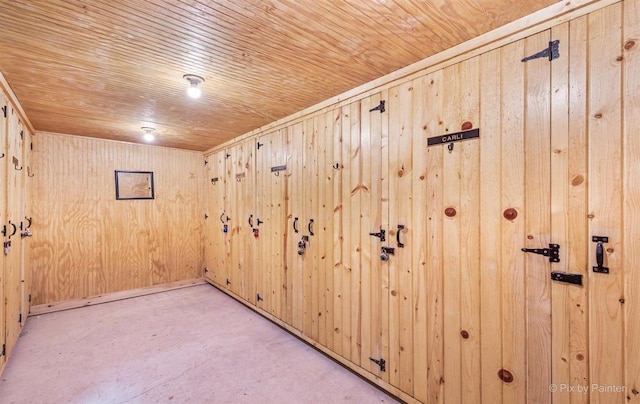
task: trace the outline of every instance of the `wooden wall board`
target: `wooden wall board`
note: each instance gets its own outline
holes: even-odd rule
[[[229,252],[229,236],[227,218],[229,213],[227,203],[227,177],[226,173],[227,155],[227,149],[222,149],[206,158],[207,164],[205,181],[206,207],[205,212],[207,216],[204,227],[205,231],[204,238],[205,246],[204,251],[207,270],[204,275],[209,279],[222,287],[226,287],[226,281],[228,277]],[[227,224],[227,233],[223,230]]]
[[[304,292],[304,281],[302,259],[298,254],[298,243],[302,238],[300,231],[303,227],[302,218],[303,201],[301,197],[292,198],[293,195],[299,196],[303,195],[303,181],[302,177],[303,167],[302,153],[303,149],[303,124],[297,124],[287,129],[287,189],[289,201],[287,205],[287,245],[286,249],[287,259],[287,307],[285,321],[297,330],[303,330],[304,314],[303,300]],[[293,228],[298,228],[297,234]]]
[[[24,180],[23,176],[24,166],[24,129],[17,112],[13,106],[9,105],[7,111],[6,154],[2,161],[6,166],[6,185],[4,189],[6,201],[6,214],[5,218],[6,234],[3,239],[9,245],[4,254],[4,271],[5,275],[4,294],[6,357],[10,356],[16,343],[23,324],[22,312],[23,308],[22,297],[23,293],[22,289],[23,273],[22,260],[23,246],[20,234],[20,222],[22,221],[23,211],[22,205],[24,192]]]
[[[335,111],[316,111],[300,119],[290,130],[299,136],[299,156],[290,150],[290,159],[299,159],[300,167],[316,166],[319,183],[306,171],[299,189],[318,189],[317,196],[289,194],[291,204],[299,203],[305,214],[333,215],[332,229],[323,228],[316,262],[301,262],[302,337],[325,348],[377,382],[424,402],[607,402],[609,392],[575,391],[606,372],[611,382],[635,384],[618,347],[630,350],[636,329],[622,318],[636,312],[632,297],[634,256],[619,253],[636,236],[631,228],[622,229],[622,217],[633,220],[636,194],[635,181],[622,168],[633,172],[635,161],[622,149],[635,122],[620,95],[634,99],[633,90],[622,91],[626,79],[634,89],[633,68],[611,45],[613,37],[627,38],[623,7],[636,7],[622,3],[517,40],[484,54],[471,54],[439,70],[428,70],[375,92],[340,101]],[[612,223],[620,238],[608,253],[605,262],[618,262],[619,272],[605,276],[591,273],[593,246],[589,237],[596,223],[604,230]],[[479,127],[480,139],[428,148],[427,137]],[[545,48],[555,39],[560,39],[560,59],[520,60]],[[560,243],[560,262],[549,263],[548,257],[521,251],[522,247],[538,248]],[[585,274],[582,287],[550,280],[551,271]],[[594,292],[612,301],[618,295],[614,319],[594,304]],[[609,330],[593,323],[613,324],[617,350],[612,361],[605,359]],[[606,194],[593,198],[605,178],[600,173],[605,165],[614,180]],[[375,256],[382,245],[397,248],[387,263]],[[380,226],[388,231],[385,244],[368,234]],[[607,130],[603,123],[613,122],[614,142],[604,148]],[[385,114],[370,111],[382,98],[388,102]],[[396,246],[397,224],[407,225],[401,234],[405,248]],[[370,358],[386,358],[388,368],[384,373]],[[613,206],[604,220],[596,206]],[[323,262],[332,250],[334,259],[333,271]],[[574,387],[574,391],[550,390],[552,384]],[[326,313],[324,334],[320,318],[314,319],[316,311]],[[594,62],[606,44],[609,56]],[[602,30],[611,24],[615,28],[603,39]],[[332,188],[332,195],[322,196],[322,187]],[[336,169],[329,170],[328,161],[339,162]],[[636,43],[627,43],[627,53],[635,50]],[[326,206],[332,197],[335,205],[330,213]],[[612,87],[601,84],[609,80],[617,84]],[[603,106],[608,100],[613,112]]]
[[[481,402],[503,402],[503,384],[496,373],[502,368],[502,307],[500,300],[502,285],[502,259],[501,248],[503,241],[501,230],[502,213],[500,193],[502,188],[503,177],[502,166],[499,158],[501,151],[501,120],[495,118],[495,111],[499,111],[501,107],[502,80],[501,48],[480,56],[480,86],[481,98],[480,121],[481,135],[479,140],[480,146],[480,171],[489,174],[481,176],[480,189],[480,214],[482,226],[480,228],[480,260],[482,264],[482,276],[480,282],[480,353],[482,360],[480,366],[480,375],[482,383]]]
[[[7,155],[8,120],[3,113],[0,117],[0,155],[4,156],[5,161],[0,161],[0,216],[3,220],[2,226],[5,226],[4,219],[6,216],[6,205],[7,201],[6,194],[7,175],[6,177],[7,164],[6,160],[8,160]],[[5,269],[5,260],[3,254],[0,260],[0,346],[6,346],[6,341],[5,285],[9,288],[7,273]],[[10,108],[10,105],[5,97],[4,93],[0,91],[0,108]],[[4,368],[4,364],[6,363],[7,355],[0,355],[0,368]]]
[[[199,277],[204,268],[201,235],[204,207],[204,162],[200,153],[165,148],[135,145],[69,136],[39,133],[34,156],[37,175],[33,179],[33,195],[38,204],[34,204],[31,249],[33,284],[33,304],[42,304]],[[116,201],[113,172],[117,169],[154,171],[156,184],[156,200]]]
[[[636,403],[640,401],[640,347],[637,342],[640,337],[640,325],[637,320],[640,315],[640,298],[637,294],[640,289],[640,274],[637,263],[640,262],[640,252],[637,245],[639,239],[640,209],[638,197],[640,193],[640,165],[638,161],[640,154],[640,138],[637,133],[640,123],[638,112],[640,108],[640,58],[638,54],[640,35],[640,2],[636,0],[626,0],[623,4],[623,80],[622,84],[624,105],[623,118],[624,165],[623,169],[624,177],[623,191],[624,199],[624,238],[623,245],[625,276],[624,294],[625,298],[625,343],[624,347],[626,362],[625,381],[627,402]]]
[[[590,382],[604,386],[623,386],[625,381],[624,320],[623,298],[624,286],[624,270],[622,253],[624,249],[623,232],[623,167],[622,80],[621,55],[622,33],[622,4],[617,4],[590,14],[588,18],[588,75],[589,79],[588,94],[588,120],[589,213],[593,216],[589,223],[589,234],[593,236],[609,236],[609,242],[604,245],[604,263],[609,269],[609,274],[590,272],[589,277],[589,329],[590,340],[589,349]],[[594,402],[623,402],[626,396],[624,391],[614,392],[592,389],[590,399]],[[589,268],[595,265],[595,242],[589,248]]]

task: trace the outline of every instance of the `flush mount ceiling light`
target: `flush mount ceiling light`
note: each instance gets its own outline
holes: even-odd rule
[[[149,142],[153,141],[155,137],[154,136],[152,133],[155,129],[151,127],[143,127],[140,129],[144,132],[144,136],[143,137],[145,141]]]
[[[190,97],[195,98],[199,98],[201,94],[201,89],[197,86],[205,81],[203,78],[199,76],[191,74],[187,74],[182,77],[190,83],[190,87],[188,88],[187,93]]]

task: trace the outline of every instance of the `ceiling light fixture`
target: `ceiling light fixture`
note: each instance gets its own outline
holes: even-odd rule
[[[143,137],[145,141],[150,142],[154,140],[155,138],[153,134],[152,133],[155,129],[151,127],[143,127],[140,129],[144,132],[144,136]]]
[[[205,81],[203,78],[199,76],[191,74],[187,74],[182,77],[190,83],[190,87],[188,88],[187,93],[191,98],[199,98],[201,94],[201,89],[197,86]]]

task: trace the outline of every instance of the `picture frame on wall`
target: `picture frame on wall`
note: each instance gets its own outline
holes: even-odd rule
[[[115,191],[117,200],[134,200],[155,199],[154,180],[153,172],[149,171],[133,171],[115,170]]]

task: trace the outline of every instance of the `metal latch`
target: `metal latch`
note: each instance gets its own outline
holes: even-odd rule
[[[380,259],[383,261],[388,261],[389,257],[389,254],[394,255],[395,253],[395,248],[391,247],[381,247],[381,252]]]
[[[551,279],[555,281],[561,282],[578,285],[582,286],[582,279],[583,275],[579,274],[566,273],[562,272],[551,272]]]
[[[372,236],[380,238],[381,243],[382,242],[386,241],[386,237],[385,236],[386,232],[384,229],[380,229],[380,232],[378,233],[369,233],[370,236]]]
[[[560,245],[556,244],[549,244],[549,248],[542,248],[536,249],[522,248],[521,251],[528,253],[532,253],[542,255],[549,258],[549,262],[554,263],[560,262],[559,253]]]
[[[374,358],[370,357],[369,359],[380,367],[380,371],[385,372],[386,370],[386,363],[385,359],[382,359],[382,358],[378,360]]]

